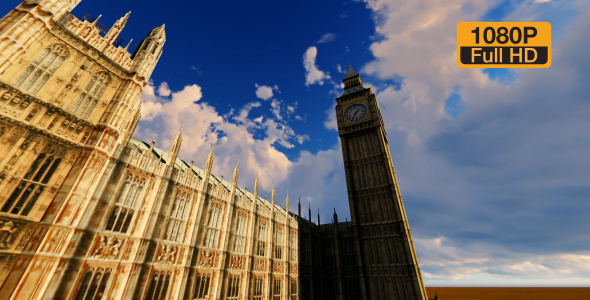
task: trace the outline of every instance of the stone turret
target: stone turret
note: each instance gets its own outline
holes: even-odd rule
[[[160,26],[160,27],[153,29],[143,41],[139,45],[132,57],[133,61],[133,65],[131,69],[132,72],[137,72],[137,75],[142,78],[149,78],[162,53],[164,44],[166,40],[165,25]]]

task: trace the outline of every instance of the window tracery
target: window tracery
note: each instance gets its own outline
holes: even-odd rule
[[[278,259],[282,259],[283,241],[283,232],[282,228],[277,228],[275,235],[275,258]]]
[[[207,273],[202,273],[197,276],[195,284],[194,297],[193,299],[197,300],[201,300],[208,299],[209,295],[209,288],[211,280],[211,274]]]
[[[297,300],[298,298],[298,291],[297,280],[293,278],[291,280],[291,300]]]
[[[260,256],[264,256],[265,255],[266,235],[266,223],[259,223],[258,230],[257,242],[257,246],[256,255]]]
[[[262,276],[258,276],[254,278],[253,295],[253,300],[262,300],[263,298],[263,280],[264,280]]]
[[[51,147],[46,149],[41,153],[37,157],[23,178],[4,204],[1,210],[2,212],[27,216],[36,203],[40,196],[44,191],[53,175],[61,163],[65,151],[56,147]],[[23,145],[27,144],[28,147],[27,140]]]
[[[148,290],[145,300],[163,300],[167,298],[168,289],[170,282],[171,274],[168,272],[156,271],[152,276]]]
[[[293,231],[291,232],[290,241],[290,246],[291,250],[290,251],[291,261],[297,261],[297,232]]]
[[[238,214],[237,226],[234,244],[234,249],[232,249],[236,252],[242,253],[244,252],[246,235],[247,220],[246,216],[242,214]]]
[[[222,208],[216,204],[211,204],[209,212],[209,221],[208,219],[206,234],[204,242],[204,246],[210,248],[216,249],[218,246],[219,236],[219,232],[221,227],[222,217]]]
[[[127,232],[141,198],[140,198],[143,188],[144,182],[138,178],[133,176],[129,176],[122,189],[110,215],[105,230],[110,231],[123,233]]]
[[[93,77],[82,92],[76,101],[69,108],[70,112],[84,118],[87,118],[95,107],[109,84],[110,84],[111,80],[110,76],[106,73],[102,72],[95,75]]]
[[[64,45],[56,44],[52,44],[37,55],[36,59],[31,64],[17,79],[14,84],[16,87],[20,87],[21,90],[29,92],[32,94],[36,94],[44,85],[69,56],[69,51]]]
[[[240,276],[238,275],[230,275],[229,280],[228,278],[227,295],[227,300],[237,300],[238,298],[240,286]]]
[[[170,215],[168,220],[168,224],[165,235],[165,240],[180,242],[182,239],[188,217],[190,210],[190,201],[188,193],[181,191],[177,191],[177,195],[176,195]]]
[[[110,269],[96,269],[94,268],[87,271],[84,275],[76,296],[75,300],[97,300],[102,299],[107,285],[110,277],[111,271]]]
[[[281,300],[281,278],[279,277],[274,277],[273,292],[273,300]]]

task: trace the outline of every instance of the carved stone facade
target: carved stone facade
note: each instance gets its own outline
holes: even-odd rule
[[[0,154],[0,245],[0,299],[266,299],[418,299],[423,285],[388,152],[379,163],[392,168],[381,175],[390,185],[372,186],[374,202],[390,201],[395,206],[379,212],[359,207],[358,180],[365,180],[356,169],[350,169],[352,150],[345,140],[356,139],[361,146],[364,134],[382,134],[371,146],[388,151],[383,128],[367,122],[381,119],[375,99],[371,98],[373,118],[364,118],[357,124],[348,124],[341,118],[341,105],[353,94],[367,92],[346,78],[347,89],[337,105],[353,222],[338,223],[336,213],[333,224],[316,225],[297,214],[290,213],[275,203],[274,186],[270,202],[258,197],[258,178],[252,193],[237,186],[238,165],[230,182],[211,174],[214,158],[212,149],[202,170],[177,158],[182,141],[182,127],[168,153],[132,137],[140,117],[141,102],[139,97],[161,55],[166,38],[163,26],[153,29],[131,55],[126,48],[112,46],[131,14],[121,17],[103,38],[94,23],[78,20],[70,12],[81,0],[26,0],[0,20]]]

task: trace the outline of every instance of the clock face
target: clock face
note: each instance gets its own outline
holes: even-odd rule
[[[345,119],[351,122],[355,122],[360,120],[364,118],[367,114],[367,108],[365,105],[361,104],[354,104],[350,106],[349,106],[344,113],[344,115]]]

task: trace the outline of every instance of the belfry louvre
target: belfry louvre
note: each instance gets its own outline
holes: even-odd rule
[[[332,223],[324,224],[301,218],[301,204],[295,214],[276,205],[274,187],[269,201],[258,196],[258,178],[251,192],[237,186],[239,171],[237,163],[231,181],[211,174],[215,154],[212,148],[202,169],[177,157],[182,143],[182,127],[168,152],[132,137],[141,115],[141,94],[162,54],[166,38],[164,25],[153,29],[131,54],[118,37],[131,14],[126,14],[106,32],[92,18],[78,19],[69,12],[82,0],[26,0],[0,20],[0,208],[0,299],[237,299],[283,300],[312,299],[427,299],[390,154],[383,119],[375,96],[350,65],[344,79],[345,89],[336,106],[352,221],[339,222],[335,211]]]

